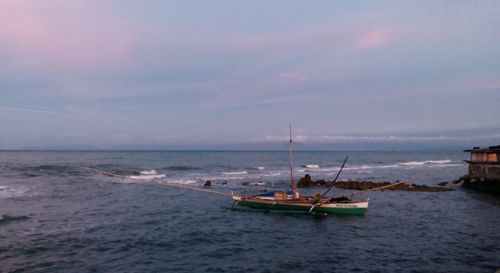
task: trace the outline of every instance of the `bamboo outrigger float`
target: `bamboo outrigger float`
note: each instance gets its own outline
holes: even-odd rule
[[[292,138],[291,125],[290,128],[289,152],[290,156],[290,174],[291,192],[271,192],[259,195],[250,196],[233,194],[231,198],[235,201],[232,207],[243,206],[257,209],[283,211],[315,213],[330,214],[364,215],[369,206],[369,199],[358,201],[353,201],[349,198],[344,196],[336,198],[330,198],[325,196],[333,186],[329,187],[325,193],[312,196],[302,196],[298,193],[293,174]],[[343,163],[334,181],[337,180],[348,158],[346,158]]]

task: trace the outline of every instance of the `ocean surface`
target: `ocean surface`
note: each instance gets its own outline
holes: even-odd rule
[[[201,189],[206,180],[212,180],[211,190],[224,193],[256,192],[278,188],[285,189],[289,186],[288,152],[145,151],[0,151],[0,272],[313,272],[494,272],[500,269],[500,197],[463,189],[447,192],[413,192],[389,191],[364,193],[357,198],[371,198],[370,206],[365,216],[319,216],[231,209],[232,202],[229,196],[175,187],[171,185]],[[440,182],[453,180],[465,174],[467,169],[463,162],[467,155],[460,151],[454,152],[309,152],[294,152],[295,177],[299,178],[308,172],[315,179],[333,179],[343,159],[349,155],[349,160],[340,178],[376,181],[407,181],[412,183],[435,185]],[[325,188],[301,189],[302,194],[322,192]],[[336,196],[351,192],[334,188],[331,193]],[[121,176],[107,176],[102,172],[112,172]]]

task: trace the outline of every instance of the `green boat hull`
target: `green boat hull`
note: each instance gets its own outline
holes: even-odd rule
[[[308,204],[291,204],[275,202],[271,203],[267,202],[260,202],[240,200],[241,201],[236,201],[235,205],[248,207],[257,209],[282,211],[299,212],[321,213],[330,214],[353,215],[363,215],[367,212],[367,207],[358,207],[348,203],[343,204],[343,203],[336,204],[336,207],[318,206],[313,207],[312,205]]]

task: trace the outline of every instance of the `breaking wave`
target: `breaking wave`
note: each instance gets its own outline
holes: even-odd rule
[[[270,172],[264,175],[265,176],[272,177],[276,176],[280,176],[281,174],[281,172],[279,171],[273,171],[275,172]]]
[[[167,176],[164,174],[161,174],[157,175],[135,175],[129,176],[126,178],[137,180],[150,180],[155,179],[164,178]]]
[[[155,179],[164,178],[167,176],[164,174],[158,174],[156,170],[145,170],[139,172],[139,175],[135,175],[127,176],[127,178],[137,180],[150,180]]]
[[[248,172],[246,171],[236,171],[234,172],[222,172],[223,175],[241,175],[248,174]]]
[[[24,187],[14,186],[0,186],[0,198],[8,198],[19,197],[23,196],[28,195],[28,189]]]
[[[445,160],[429,160],[417,161],[401,162],[392,164],[374,165],[369,165],[365,164],[356,166],[357,165],[343,167],[345,171],[363,171],[368,172],[368,170],[377,169],[405,168],[412,167],[459,167],[465,165],[462,163],[453,163],[451,160],[447,159]],[[340,167],[321,167],[318,165],[305,165],[296,170],[301,173],[308,172],[334,172],[339,171]]]
[[[168,179],[168,180],[164,182],[167,184],[180,184],[185,185],[194,184],[200,182],[199,180],[189,179]]]
[[[262,166],[259,166],[255,168],[258,170],[263,170],[266,168]]]
[[[419,166],[431,164],[447,164],[451,163],[451,160],[447,160],[449,159],[445,160],[432,160],[418,161],[414,161],[399,163],[398,164],[405,166]]]

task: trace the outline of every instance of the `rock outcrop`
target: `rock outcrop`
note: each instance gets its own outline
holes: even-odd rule
[[[298,181],[298,187],[316,187],[333,186],[338,188],[356,190],[368,190],[385,186],[388,186],[395,183],[400,183],[394,186],[384,189],[385,190],[415,191],[418,192],[438,192],[449,191],[453,189],[451,188],[441,187],[437,186],[421,185],[416,184],[397,181],[393,182],[378,182],[358,180],[340,181],[326,181],[323,179],[317,180],[313,180],[308,173]]]

